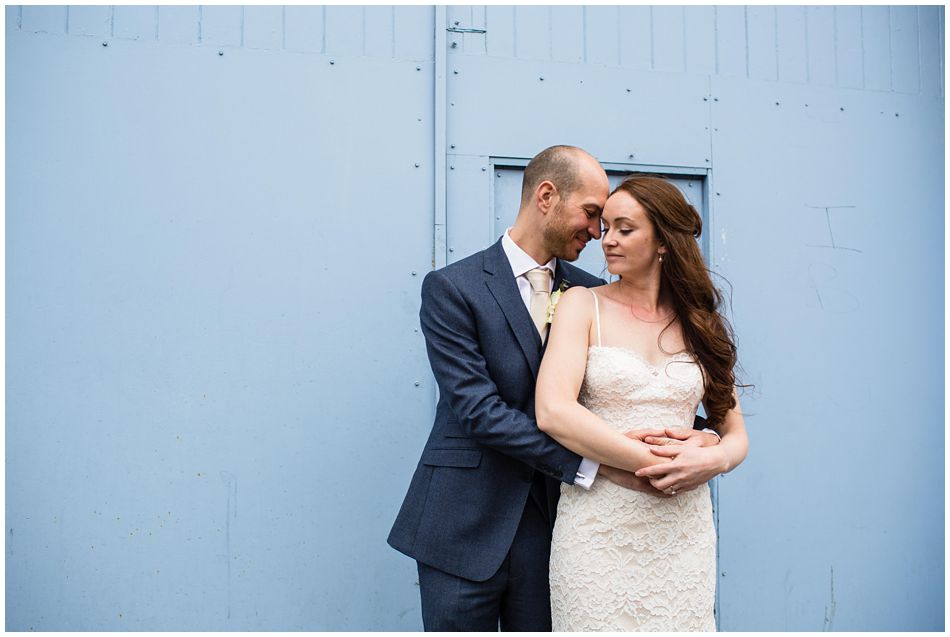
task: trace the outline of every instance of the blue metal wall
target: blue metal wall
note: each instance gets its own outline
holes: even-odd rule
[[[753,450],[745,466],[719,481],[720,629],[932,630],[944,628],[943,238],[944,234],[944,11],[942,7],[44,7],[7,7],[7,331],[6,612],[10,630],[413,630],[421,627],[413,563],[384,544],[430,424],[435,393],[417,326],[418,286],[425,271],[486,245],[497,220],[494,166],[516,166],[550,143],[578,143],[615,169],[696,175],[705,185],[710,263],[734,285],[733,315],[746,377],[757,389],[743,398]]]

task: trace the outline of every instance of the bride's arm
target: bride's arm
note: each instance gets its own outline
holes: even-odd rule
[[[578,403],[577,399],[586,369],[590,330],[593,314],[593,298],[588,290],[579,287],[569,289],[560,300],[538,376],[536,394],[536,418],[539,428],[571,451],[604,464],[631,471],[651,465],[667,462],[667,459],[652,454],[644,443],[629,438],[609,426],[600,418]]]

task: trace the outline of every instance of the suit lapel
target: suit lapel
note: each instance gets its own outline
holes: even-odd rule
[[[500,307],[522,351],[528,362],[534,376],[537,375],[541,357],[541,345],[540,338],[528,311],[521,297],[509,263],[500,240],[484,252],[484,270],[486,274],[486,285]]]

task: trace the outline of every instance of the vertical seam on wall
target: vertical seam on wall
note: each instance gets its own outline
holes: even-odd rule
[[[396,37],[395,33],[396,29],[396,24],[395,4],[390,7],[390,23],[391,55],[392,59],[396,59]]]
[[[18,30],[22,30],[22,21],[23,7],[21,4],[19,7],[18,5],[17,18],[17,28]]]
[[[582,6],[582,25],[581,23],[582,30],[582,57],[583,63],[587,64],[588,58],[587,27],[587,6]]]
[[[448,110],[447,105],[447,87],[448,77],[447,72],[446,6],[437,4],[434,9],[434,87],[433,96],[434,100],[433,137],[433,191],[434,195],[433,246],[432,265],[435,270],[447,264],[447,221],[446,214],[447,198],[446,143]]]
[[[748,6],[743,6],[744,24],[745,48],[745,75],[747,78],[751,78],[750,56],[748,14]]]
[[[327,16],[326,9],[327,9],[326,5],[322,5],[321,8],[322,17],[321,22],[321,54],[326,54],[326,26]]]
[[[914,6],[915,14],[915,20],[917,31],[917,41],[915,49],[917,60],[917,67],[918,87],[917,94],[920,95],[923,91],[922,66],[922,59],[920,51],[921,37],[920,14],[920,5]]]
[[[549,56],[548,58],[551,62],[554,60],[553,49],[553,42],[554,38],[553,33],[553,7],[548,4],[548,27],[547,31],[548,41],[548,52]]]
[[[518,7],[513,5],[512,10],[512,18],[513,40],[513,57],[518,58]]]
[[[655,70],[655,40],[654,9],[653,5],[650,5],[649,10],[650,47],[650,66],[651,70]]]
[[[246,6],[241,5],[241,14],[240,37],[240,46],[243,48],[245,45],[245,39],[246,17]]]
[[[198,32],[197,36],[199,44],[203,43],[203,6],[198,4]]]
[[[806,84],[810,84],[811,77],[810,74],[810,49],[809,26],[809,12],[807,6],[803,8],[804,16],[805,60],[806,66],[805,71],[806,79]]]
[[[714,71],[717,76],[719,73],[719,49],[718,26],[718,7],[713,5],[713,17],[714,53]]]
[[[892,36],[893,22],[893,18],[890,6],[887,7],[888,17],[888,56],[889,78],[889,91],[893,92],[895,91],[894,84]]]
[[[69,5],[66,5],[65,10],[65,14],[64,33],[69,36],[69,27],[70,9]]]
[[[115,5],[110,5],[110,38],[114,38],[115,28],[114,30],[115,22]]]
[[[780,81],[779,50],[779,38],[778,15],[778,11],[779,7],[772,7],[773,13],[774,41],[775,65],[775,77],[776,81]]]
[[[154,12],[155,18],[155,22],[154,35],[155,41],[159,41],[160,15],[160,8],[156,4]]]
[[[944,6],[937,7],[938,15],[938,51],[939,75],[939,93],[940,97],[944,97],[945,85],[944,71],[945,65],[945,61],[944,40],[945,36],[944,31],[945,15]]]
[[[836,7],[832,6],[833,39],[833,51],[834,73],[834,83],[836,87],[840,85],[839,79],[838,50],[838,33],[837,14]]]
[[[682,71],[685,73],[688,67],[687,60],[687,38],[686,15],[686,8],[683,6],[680,7],[681,13],[682,35],[682,61],[683,59]],[[618,50],[619,48],[619,38],[618,40]]]
[[[865,89],[867,84],[866,81],[865,52],[864,24],[863,19],[863,7],[858,6],[859,14],[859,30],[860,28],[859,36],[861,48],[861,80],[862,78],[861,88]]]
[[[617,32],[616,45],[616,66],[622,66],[621,55],[621,31],[620,6],[615,6],[615,21]]]
[[[286,5],[281,5],[281,50],[286,50]]]
[[[360,5],[361,17],[361,32],[362,30],[361,54],[364,58],[366,55],[367,27],[366,5]]]

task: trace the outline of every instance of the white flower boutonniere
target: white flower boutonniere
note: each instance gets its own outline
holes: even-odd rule
[[[553,323],[556,307],[562,295],[570,286],[570,282],[563,279],[558,289],[551,293],[546,316],[546,323],[550,324]]]

